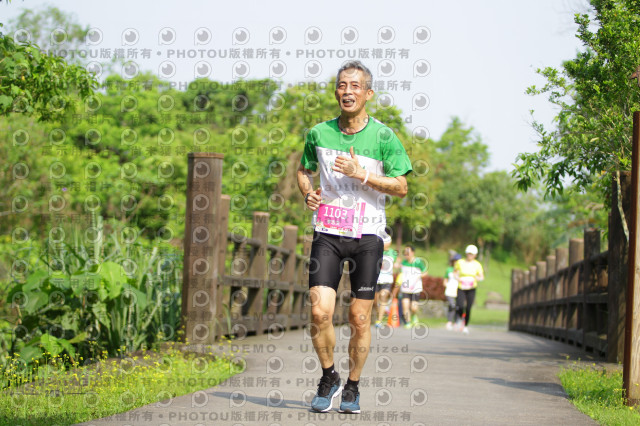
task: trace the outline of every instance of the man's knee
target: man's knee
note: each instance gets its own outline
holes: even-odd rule
[[[353,330],[356,334],[361,335],[370,332],[370,317],[365,314],[352,314],[350,321],[350,325],[352,326]]]
[[[318,306],[314,306],[311,310],[312,319],[313,323],[319,326],[327,325],[332,322],[332,318],[333,314],[330,310]]]

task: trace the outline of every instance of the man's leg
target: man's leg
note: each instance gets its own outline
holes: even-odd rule
[[[462,321],[461,327],[464,327],[464,318],[463,318],[465,310],[466,298],[466,294],[464,290],[460,290],[458,291],[457,300],[457,309],[459,317],[463,320]]]
[[[334,311],[336,296],[336,292],[333,288],[324,286],[314,286],[310,290],[312,320],[311,327],[311,334],[313,345],[320,362],[322,369],[322,376],[319,383],[316,395],[311,402],[311,407],[314,411],[323,412],[329,411],[332,407],[333,399],[339,395],[342,391],[343,386],[338,373],[334,367],[333,355],[335,344],[335,333],[332,321]]]
[[[470,316],[471,308],[474,302],[476,290],[475,289],[471,289],[471,290],[466,291],[467,304],[466,308],[465,325],[466,326],[469,324],[470,320]]]
[[[385,309],[388,305],[389,303],[389,298],[390,294],[388,290],[384,289],[376,293],[378,305],[378,321],[382,321],[382,319],[384,315]]]
[[[418,306],[418,301],[412,300],[411,305],[412,318],[412,322],[417,323],[417,315],[419,304]],[[415,317],[415,322],[414,320]]]
[[[371,315],[375,288],[382,262],[383,246],[382,240],[374,235],[365,235],[359,240],[357,249],[351,252],[350,266],[353,261],[353,268],[350,272],[351,290],[352,294],[351,305],[349,309],[349,321],[351,329],[351,336],[349,344],[349,376],[344,388],[339,411],[345,413],[360,413],[358,384],[361,373],[368,355],[371,341]]]
[[[402,300],[402,304],[403,316],[406,324],[410,323],[411,321],[411,311],[410,307],[411,297],[412,296],[404,294]]]
[[[378,315],[376,317],[378,322],[381,321],[382,316],[383,312],[383,309],[381,301],[381,294],[382,290],[379,290],[377,286],[376,288],[373,307],[374,306]]]
[[[352,303],[349,312],[349,321],[351,329],[351,336],[349,344],[349,351],[350,367],[349,378],[353,381],[358,381],[368,355],[371,341],[370,319],[373,301],[361,299],[352,299]]]
[[[334,312],[336,297],[336,291],[332,288],[324,286],[315,286],[310,289],[311,309],[312,316],[311,335],[314,348],[318,356],[322,368],[329,368],[334,364],[333,353],[335,345],[335,333],[332,321],[332,317]]]

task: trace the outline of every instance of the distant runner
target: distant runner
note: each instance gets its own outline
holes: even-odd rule
[[[403,254],[405,258],[401,263],[401,268],[402,278],[400,291],[402,294],[402,306],[405,323],[404,328],[410,328],[414,326],[418,323],[417,311],[420,294],[423,289],[422,280],[427,274],[427,266],[423,260],[415,257],[415,251],[412,246],[408,245],[404,248]]]
[[[468,335],[469,332],[468,325],[470,321],[470,313],[475,297],[476,289],[479,281],[484,280],[484,273],[482,265],[475,258],[478,252],[476,245],[468,245],[465,250],[465,258],[461,259],[456,262],[454,267],[456,277],[459,283],[459,287],[457,297],[457,305],[460,313],[464,318],[464,325],[463,332]]]
[[[375,325],[377,328],[382,327],[385,310],[388,309],[391,295],[392,288],[394,283],[393,274],[398,254],[397,250],[391,249],[391,238],[389,237],[384,242],[384,248],[382,265],[376,289],[376,296],[378,315]]]
[[[457,253],[456,253],[450,257],[449,265],[445,272],[444,282],[445,288],[445,295],[448,305],[448,311],[447,315],[448,321],[446,325],[446,330],[452,330],[457,318],[457,296],[459,284],[455,276],[454,267],[456,261],[463,257]]]

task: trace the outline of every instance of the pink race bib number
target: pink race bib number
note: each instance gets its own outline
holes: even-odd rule
[[[364,203],[356,204],[356,208],[348,208],[337,205],[324,204],[320,204],[317,215],[316,224],[316,230],[327,233],[344,236],[360,238],[362,234],[362,219],[364,215]]]
[[[321,204],[318,213],[318,219],[326,225],[324,226],[334,227],[340,229],[350,229],[353,227],[355,210],[352,209]]]
[[[475,279],[472,277],[461,277],[459,281],[460,283],[460,288],[464,290],[468,290],[473,288],[475,283]]]

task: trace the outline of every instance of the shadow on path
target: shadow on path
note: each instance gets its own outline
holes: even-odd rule
[[[475,377],[473,378],[486,381],[492,384],[504,386],[512,388],[541,393],[553,396],[560,396],[564,398],[568,398],[560,384],[548,382],[523,382],[525,381],[517,382],[511,381],[496,377]]]

